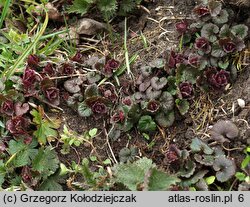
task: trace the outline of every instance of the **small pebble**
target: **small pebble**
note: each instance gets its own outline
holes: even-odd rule
[[[246,107],[245,106],[245,101],[242,99],[237,99],[238,105],[242,108]]]

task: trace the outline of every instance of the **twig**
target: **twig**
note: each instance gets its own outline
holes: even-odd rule
[[[52,104],[47,101],[42,99],[38,96],[36,96],[37,99],[42,102],[52,107],[53,108],[60,110],[62,112],[63,112],[65,111],[61,108]]]
[[[104,132],[106,137],[106,141],[110,151],[115,163],[117,164],[118,162],[116,159],[110,144],[109,141],[109,134],[108,134],[106,129],[105,128],[105,123],[104,121],[104,125],[103,129],[104,127]]]
[[[63,79],[73,77],[86,76],[86,74],[75,74],[73,75],[63,76],[51,77],[48,79],[52,80]]]

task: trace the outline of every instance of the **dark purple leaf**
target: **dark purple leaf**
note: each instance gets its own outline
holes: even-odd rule
[[[115,113],[111,118],[111,123],[120,123],[124,122],[125,118],[125,115],[123,111],[121,110],[120,110],[116,112]]]
[[[22,179],[25,183],[27,183],[31,182],[32,177],[30,167],[26,166],[25,165],[22,169],[21,173]]]
[[[14,104],[12,100],[7,100],[3,102],[1,106],[1,113],[5,114],[9,116],[12,116],[14,111]]]
[[[27,67],[24,72],[22,79],[22,82],[25,89],[28,90],[33,89],[35,86],[36,81],[39,80],[35,71],[32,69],[28,67]]]
[[[75,69],[74,69],[73,65],[72,65],[68,63],[64,63],[62,67],[62,74],[65,75],[72,75],[73,74]]]
[[[46,88],[44,91],[45,96],[49,101],[51,103],[54,105],[59,105],[60,101],[59,93],[59,89],[55,87],[48,87],[50,88]]]
[[[219,40],[219,43],[222,47],[225,52],[228,53],[234,52],[236,49],[236,45],[231,39],[227,38],[225,39],[223,39]]]
[[[219,90],[224,90],[225,86],[228,84],[230,76],[230,73],[228,71],[222,70],[218,71],[216,68],[212,67],[205,72],[205,73],[207,80],[208,84],[213,88]]]
[[[76,62],[81,63],[83,62],[83,55],[79,50],[71,59],[71,60]]]
[[[186,32],[188,28],[188,24],[187,21],[182,21],[177,23],[176,22],[175,27],[178,33],[179,32],[181,34],[185,33]]]
[[[202,51],[207,54],[211,51],[211,47],[209,41],[204,37],[199,37],[201,38],[197,38],[195,41],[195,48]]]
[[[160,108],[160,103],[159,102],[154,100],[150,100],[147,105],[146,110],[151,113],[156,113]]]
[[[168,65],[170,68],[175,68],[177,64],[182,63],[186,62],[185,61],[185,57],[181,54],[177,54],[173,51],[171,51],[170,54],[169,58]]]
[[[27,60],[28,66],[32,67],[31,68],[35,67],[36,68],[38,66],[39,62],[40,61],[38,56],[34,54],[30,54],[32,55],[29,55]]]
[[[181,152],[177,147],[176,145],[172,144],[171,143],[165,155],[164,161],[166,164],[170,164],[179,160]]]
[[[209,8],[207,6],[199,5],[200,6],[196,6],[193,11],[195,15],[196,14],[199,18],[200,17],[206,16],[210,14]]]
[[[103,71],[104,75],[108,76],[108,77],[112,76],[113,72],[117,70],[118,69],[120,65],[119,61],[118,61],[114,59],[109,59],[111,60],[108,60],[104,66]]]
[[[101,102],[97,101],[93,103],[91,107],[92,112],[95,114],[106,114],[107,112],[107,108],[105,104]]]
[[[51,76],[55,75],[55,71],[51,63],[49,63],[44,67],[43,72],[43,74]]]
[[[201,56],[194,54],[190,54],[188,58],[188,63],[192,66],[197,68],[199,66],[200,62]]]
[[[5,153],[3,152],[7,149],[4,143],[2,142],[0,142],[0,153]]]
[[[192,97],[193,95],[193,87],[191,83],[187,82],[184,82],[180,84],[179,89],[180,87],[180,91],[182,98],[183,98],[187,99]]]
[[[129,106],[131,106],[133,102],[131,98],[128,96],[129,97],[125,97],[122,101],[123,104]]]
[[[16,135],[22,135],[27,133],[27,131],[29,124],[29,120],[21,116],[18,116],[14,117],[6,122],[6,126],[8,130],[9,130],[11,134]]]

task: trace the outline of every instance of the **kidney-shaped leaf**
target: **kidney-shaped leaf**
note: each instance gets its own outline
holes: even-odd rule
[[[227,158],[223,156],[220,156],[215,159],[213,166],[214,170],[217,171],[216,176],[217,180],[221,182],[225,182],[231,178],[232,177],[233,177],[236,171],[235,161],[234,163],[234,161]]]

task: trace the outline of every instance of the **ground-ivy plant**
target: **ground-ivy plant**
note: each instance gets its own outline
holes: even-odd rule
[[[209,146],[209,144],[202,140],[198,138],[193,138],[190,147],[190,151],[186,150],[180,150],[176,145],[172,144],[169,148],[165,155],[164,163],[169,166],[175,170],[182,180],[179,186],[179,189],[184,189],[192,187],[198,190],[219,189],[218,186],[221,186],[221,188],[225,188],[222,184],[227,182],[233,178],[236,172],[236,165],[234,160],[226,155],[225,152],[221,146],[217,145],[213,147]]]

